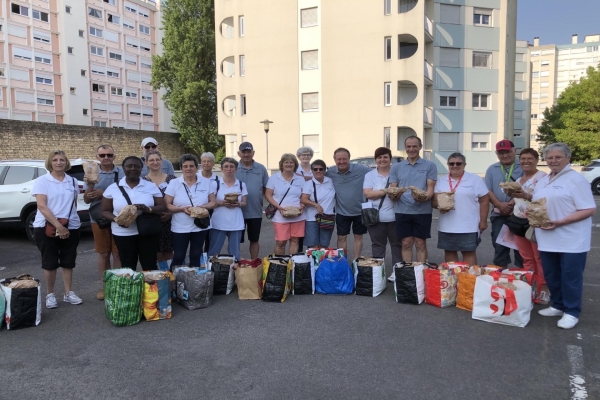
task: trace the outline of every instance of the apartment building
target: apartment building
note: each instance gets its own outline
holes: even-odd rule
[[[165,111],[159,93],[150,87],[152,56],[158,53],[160,12],[153,0],[9,0],[0,5],[0,23],[3,27],[0,37],[4,46],[0,59],[3,75],[0,79],[1,93],[0,118],[105,127],[114,127],[155,131],[168,131],[171,127],[170,117]]]
[[[219,133],[226,136],[227,155],[234,155],[240,142],[247,140],[255,145],[257,160],[275,170],[282,152],[295,152],[299,146],[312,146],[316,157],[333,164],[333,150],[340,146],[348,147],[353,157],[372,156],[376,147],[390,147],[395,155],[404,155],[404,138],[417,134],[424,142],[423,156],[435,161],[442,172],[446,170],[446,159],[452,152],[459,151],[467,156],[469,171],[481,173],[495,160],[494,143],[503,138],[513,138],[514,116],[516,2],[507,0],[306,0],[289,1],[267,0],[215,2],[215,7]],[[268,136],[269,160],[266,160],[266,137],[260,120],[273,120]]]
[[[531,46],[527,41],[517,40],[516,45],[515,80],[514,122],[514,143],[518,149],[529,147],[530,141],[529,137],[531,128],[531,121],[530,117],[531,111],[531,65],[529,57],[529,47]]]
[[[534,38],[534,44],[529,49],[529,53],[531,65],[531,129],[530,133],[531,147],[540,149],[541,145],[537,141],[537,130],[543,119],[543,114],[545,109],[552,106],[554,102],[571,83],[578,82],[580,78],[585,77],[589,67],[597,68],[600,61],[600,35],[587,35],[581,44],[578,40],[578,35],[572,35],[571,44],[563,45],[541,45],[539,37]]]

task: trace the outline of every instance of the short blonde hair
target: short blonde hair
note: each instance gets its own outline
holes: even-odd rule
[[[65,158],[66,162],[65,172],[66,171],[68,171],[71,167],[71,165],[68,157],[64,151],[62,150],[56,150],[50,152],[45,162],[45,167],[48,171],[52,172],[53,171],[52,166],[52,160],[55,155],[61,155]]]
[[[286,161],[293,161],[295,165],[294,170],[298,170],[299,164],[297,157],[293,154],[289,153],[284,153],[286,154],[283,154],[279,162],[279,170],[283,172],[283,163]]]

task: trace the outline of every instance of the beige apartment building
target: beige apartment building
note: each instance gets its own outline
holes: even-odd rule
[[[526,41],[522,40],[517,40],[516,45],[515,80],[514,122],[514,142],[518,149],[529,147],[530,141],[529,137],[531,128],[531,65],[529,53],[530,44]]]
[[[529,47],[529,54],[531,65],[531,132],[530,137],[531,147],[538,148],[543,146],[537,142],[537,130],[543,119],[543,114],[545,109],[552,106],[561,93],[571,84],[586,76],[588,67],[597,68],[600,61],[600,35],[586,35],[582,43],[579,43],[578,35],[572,35],[571,44],[563,45],[541,45],[539,37],[534,38],[534,45]]]
[[[467,155],[469,171],[481,173],[495,160],[494,143],[505,137],[513,140],[515,85],[516,2],[507,0],[248,0],[215,1],[215,8],[219,133],[225,136],[227,156],[235,155],[240,143],[247,140],[254,144],[257,160],[274,170],[282,153],[295,151],[302,146],[311,146],[316,156],[333,165],[333,150],[341,146],[348,148],[353,157],[372,157],[375,149],[381,146],[389,147],[395,155],[404,155],[404,137],[415,134],[422,138],[424,146],[423,156],[436,162],[441,173],[446,171],[446,158],[455,150]],[[273,121],[268,136],[268,161],[266,136],[260,121],[265,119]]]
[[[68,124],[162,131],[171,131],[171,118],[160,98],[160,93],[150,87],[152,56],[160,51],[160,11],[153,0],[6,0],[0,7],[1,41],[4,49],[0,53],[0,68],[2,72],[0,79],[0,118]]]

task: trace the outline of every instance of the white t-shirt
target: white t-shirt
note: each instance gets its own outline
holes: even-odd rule
[[[388,176],[384,176],[378,173],[377,169],[374,169],[365,175],[363,186],[363,189],[369,188],[375,191],[377,191],[385,188],[388,182]],[[391,222],[395,221],[394,202],[385,194],[383,203],[379,212],[379,218],[380,222]],[[367,200],[367,203],[371,203],[372,208],[378,208],[381,202],[380,198],[375,200]]]
[[[305,181],[303,177],[294,176],[291,182],[286,181],[280,172],[271,176],[268,181],[266,188],[273,189],[273,199],[279,204],[288,189],[290,189],[280,205],[281,207],[292,206],[300,207],[301,205],[300,200]],[[273,222],[284,223],[288,223],[306,220],[306,213],[303,213],[299,216],[294,218],[284,218],[278,210],[272,220]]]
[[[532,200],[537,200],[545,197],[548,215],[551,221],[561,220],[579,210],[597,208],[588,181],[579,173],[573,171],[560,176],[550,184],[550,175],[545,176],[536,185]],[[581,221],[561,226],[551,230],[536,229],[536,238],[539,251],[566,253],[578,253],[589,252],[591,243],[592,218],[589,217]],[[570,169],[569,164],[564,169]]]
[[[208,179],[212,180],[216,180],[218,177],[213,171],[212,174]],[[198,179],[203,178],[205,177],[202,175],[202,171],[199,171],[197,174]]]
[[[190,187],[185,183],[183,175],[181,177],[172,180],[166,190],[165,194],[173,197],[173,205],[178,207],[191,206],[203,206],[209,202],[209,194],[216,192],[216,181],[205,178],[198,178],[196,183]],[[205,229],[201,229],[194,224],[194,218],[183,212],[172,213],[171,227],[171,231],[175,233],[183,233],[198,232],[212,228],[210,226]],[[192,201],[190,203],[190,196]]]
[[[323,184],[314,178],[311,180],[304,183],[302,194],[309,194],[309,199],[314,202],[315,200],[314,189],[316,186],[318,204],[322,207],[325,214],[335,214],[335,191],[332,180],[327,177],[323,177]],[[306,221],[316,221],[317,208],[310,206],[306,206],[304,213],[306,216]]]
[[[535,186],[536,186],[540,179],[547,175],[544,171],[538,171],[534,176],[521,185],[523,191],[530,194],[533,194]],[[514,215],[521,218],[527,218],[526,211],[527,207],[531,204],[529,200],[518,198],[514,198],[515,204],[513,211]],[[520,183],[521,177],[516,181]]]
[[[53,177],[51,172],[37,178],[34,182],[32,190],[32,195],[42,194],[47,196],[47,206],[56,218],[69,218],[68,229],[78,229],[80,226],[80,220],[77,212],[77,208],[74,202],[76,194],[75,189],[75,185],[77,185],[77,195],[79,191],[77,182],[71,177],[66,174],[62,182]],[[45,226],[46,220],[38,209],[32,226],[36,228],[41,228]],[[69,209],[72,212],[69,214]]]
[[[128,205],[127,201],[118,186],[122,186],[130,198],[132,204],[143,204],[149,207],[154,206],[154,198],[163,198],[162,194],[156,185],[152,182],[141,179],[138,185],[131,189],[126,182],[126,178],[122,178],[118,183],[111,184],[103,193],[103,197],[113,200],[113,215],[117,216],[122,209]],[[111,224],[112,233],[117,236],[128,236],[139,235],[135,221],[127,228],[122,227],[113,221]],[[139,216],[142,211],[138,211]]]
[[[215,208],[211,220],[212,228],[224,231],[233,231],[244,230],[245,226],[242,209],[238,207],[234,208],[230,208],[223,206]],[[219,178],[219,189],[216,195],[217,201],[223,201],[227,193],[242,193],[238,197],[238,201],[241,202],[243,196],[247,196],[248,192],[245,184],[241,184],[242,188],[240,190],[240,182],[237,178],[234,183],[230,188],[224,183],[223,178]]]
[[[296,171],[296,174],[298,174],[303,177],[312,177],[313,175],[312,171],[309,166],[309,171],[305,171],[302,167],[303,166],[299,165]]]
[[[440,214],[439,221],[439,231],[447,233],[473,233],[479,231],[480,213],[480,207],[479,198],[485,196],[489,191],[483,179],[477,175],[465,171],[463,176],[455,190],[454,201],[455,210],[451,210],[444,214]],[[435,193],[444,192],[450,192],[450,186],[448,180],[449,175],[444,175],[437,180],[434,190]],[[453,188],[457,184],[458,180],[451,179]]]

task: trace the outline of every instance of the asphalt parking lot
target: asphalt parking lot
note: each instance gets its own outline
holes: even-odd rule
[[[84,230],[79,248],[78,265],[74,273],[74,290],[85,302],[77,307],[60,301],[58,309],[43,311],[42,322],[38,327],[12,331],[0,330],[0,399],[63,399],[219,398],[230,399],[363,399],[367,398],[426,399],[600,399],[600,213],[594,217],[592,244],[585,273],[583,312],[578,327],[567,331],[556,328],[557,319],[540,317],[534,310],[528,327],[516,328],[472,320],[470,313],[456,308],[439,309],[426,304],[415,306],[395,303],[392,283],[380,297],[306,295],[289,297],[283,304],[238,300],[236,290],[227,296],[216,296],[211,308],[190,311],[174,303],[172,320],[139,323],[130,327],[114,327],[104,314],[103,303],[94,298],[100,286],[91,232]],[[42,278],[38,250],[18,231],[0,231],[0,279],[26,273]],[[493,252],[488,229],[477,252],[480,264],[491,263]],[[264,219],[261,240],[261,255],[272,252],[274,241],[269,221]],[[434,220],[433,236],[428,245],[432,262],[442,261],[442,252],[435,249],[437,224]],[[370,255],[370,241],[366,234],[364,255]],[[62,283],[58,278],[56,294],[62,295]],[[248,257],[247,248],[243,247],[242,256]],[[386,261],[390,272],[391,262],[388,254]]]

